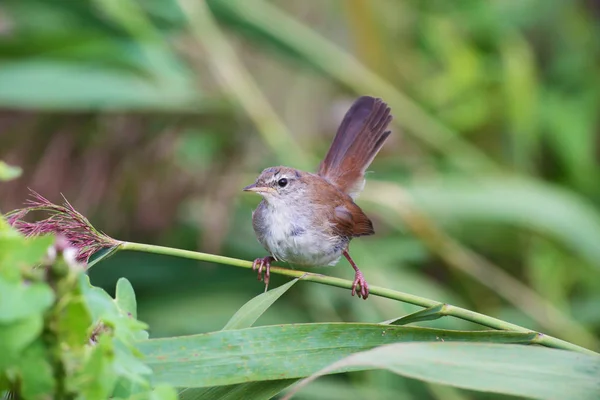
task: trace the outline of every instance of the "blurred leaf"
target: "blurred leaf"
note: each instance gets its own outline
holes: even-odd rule
[[[40,315],[51,306],[54,300],[54,293],[46,284],[34,282],[30,283],[20,282],[9,282],[0,275],[0,323],[7,323],[37,315]]]
[[[236,400],[240,399],[267,400],[272,398],[286,388],[295,383],[298,379],[284,379],[282,380],[274,380],[259,382],[255,382],[233,385],[204,388],[189,388],[180,392],[179,398],[182,400]]]
[[[137,318],[137,305],[134,290],[130,282],[125,278],[120,278],[117,282],[116,289],[116,293],[115,300],[119,308],[123,311],[130,314],[133,318]]]
[[[386,376],[378,371],[369,371],[360,375],[368,375],[364,378],[356,379],[351,375],[349,376],[350,384],[344,379],[340,379],[336,376],[329,376],[318,379],[307,386],[294,396],[294,399],[309,400],[329,400],[352,399],[395,400],[406,400],[429,399],[424,393],[415,393],[415,390],[411,390],[415,385],[406,378],[394,376],[392,377]],[[438,397],[437,400],[458,400],[453,398]]]
[[[21,277],[20,272],[21,268],[28,268],[39,264],[47,254],[49,248],[54,242],[54,237],[50,235],[31,237],[26,238],[15,234],[0,236],[0,275],[11,281],[20,281]]]
[[[198,400],[203,399],[232,399],[248,398],[254,400],[269,399],[287,387],[296,382],[296,378],[286,380],[274,380],[266,382],[256,382],[206,388],[189,388],[184,390],[181,394],[180,398],[190,400],[194,399]],[[262,314],[282,295],[298,281],[298,279],[294,279],[277,288],[258,295],[242,306],[228,322],[222,330],[231,330],[251,327]]]
[[[52,366],[49,361],[49,354],[42,339],[40,338],[31,344],[22,354],[19,360],[18,368],[21,379],[21,393],[25,399],[40,399],[40,400],[52,398],[54,392],[55,382],[54,372]]]
[[[177,392],[175,389],[167,385],[158,385],[151,392],[149,400],[178,400]]]
[[[100,322],[111,325],[114,329],[115,337],[121,340],[126,345],[138,340],[147,339],[146,324],[128,315],[126,311],[122,310],[109,294],[105,290],[91,285],[88,276],[82,275],[80,278],[80,287],[92,316],[93,323],[96,324]]]
[[[109,336],[101,336],[95,346],[90,348],[90,352],[84,363],[75,373],[72,379],[66,381],[71,385],[68,389],[75,393],[79,393],[82,398],[93,399],[108,399],[111,395],[117,379],[117,373],[112,367],[114,359],[113,347]]]
[[[556,305],[566,310],[569,309],[569,294],[579,279],[578,275],[570,266],[578,261],[571,255],[565,254],[564,249],[559,248],[543,238],[535,238],[529,241],[528,246],[527,253],[524,258],[526,262],[525,270],[532,288]],[[581,321],[581,309],[575,306],[577,319]],[[581,271],[581,274],[586,275],[587,271]]]
[[[394,319],[389,321],[385,321],[384,324],[397,325],[405,325],[411,323],[425,321],[435,320],[445,316],[444,312],[445,304],[441,304],[436,306],[424,309],[397,319]]]
[[[598,174],[596,149],[597,131],[599,119],[597,111],[600,104],[600,95],[597,90],[592,92],[591,87],[599,87],[591,83],[580,96],[574,97],[569,94],[547,88],[540,103],[540,119],[543,124],[545,134],[548,140],[562,164],[577,186],[596,188]]]
[[[127,31],[131,35],[141,40],[153,38],[156,38],[156,33],[154,28],[143,11],[139,3],[131,0],[104,0],[96,2],[98,7],[100,7],[104,14]]]
[[[22,174],[22,172],[21,168],[13,166],[11,166],[2,161],[0,161],[0,181],[6,181],[14,179],[18,177]]]
[[[135,45],[130,41],[123,39],[109,39],[106,35],[87,29],[78,29],[66,32],[44,33],[24,36],[11,37],[7,40],[0,39],[0,59],[4,62],[9,60],[17,62],[29,58],[39,57],[40,53],[51,55],[53,60],[57,62],[77,63],[81,65],[100,66],[142,75],[146,69],[138,51],[131,51]]]
[[[591,204],[575,194],[559,188],[537,182],[512,179],[501,179],[497,178],[472,182],[447,179],[442,183],[436,182],[413,184],[407,187],[418,206],[440,220],[458,220],[462,222],[477,220],[506,223],[548,234],[562,242],[593,266],[600,267],[600,216]]]
[[[68,298],[63,298],[62,301],[68,303],[61,309],[56,321],[56,327],[57,333],[65,345],[75,348],[80,347],[89,342],[89,330],[92,324],[91,318],[84,299],[79,295]]]
[[[7,324],[0,324],[0,354],[3,354],[0,358],[0,370],[1,370],[17,360],[20,355],[22,350],[32,343],[42,331],[43,327],[43,319],[42,315],[33,315],[25,319],[11,322]]]
[[[126,71],[111,68],[56,61],[49,59],[27,59],[20,61],[6,61],[0,67],[0,106],[15,108],[26,108],[56,110],[79,110],[102,109],[112,110],[129,109],[190,110],[198,98],[192,84],[181,76],[175,77],[156,75],[151,78]]]
[[[124,29],[114,24],[102,15],[90,0],[73,2],[68,1],[48,3],[42,0],[4,0],[3,3],[12,20],[14,20],[20,32],[28,36],[33,34],[44,35],[50,35],[57,32],[63,32],[67,29],[87,28],[110,37],[125,37]]]
[[[474,332],[441,330],[425,328],[368,324],[336,323],[332,324],[303,324],[281,325],[215,332],[193,336],[146,340],[138,343],[138,347],[145,356],[145,360],[153,370],[155,380],[179,387],[206,387],[265,380],[297,378],[307,376],[344,356],[379,345],[401,341],[485,341],[503,343],[530,343],[536,334],[495,331],[484,331]]]
[[[261,294],[252,299],[241,307],[234,315],[225,326],[223,330],[241,329],[251,327],[262,314],[282,295],[299,280],[296,278],[281,286]]]
[[[596,399],[600,390],[600,357],[559,350],[538,347],[473,343],[399,343],[379,347],[368,351],[354,354],[325,368],[296,386],[292,393],[319,376],[337,371],[344,371],[354,367],[382,368],[404,376],[474,390],[500,393],[544,399]]]

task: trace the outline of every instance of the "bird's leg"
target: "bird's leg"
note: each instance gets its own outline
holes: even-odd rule
[[[254,259],[252,267],[253,271],[258,270],[258,280],[261,281],[263,280],[263,267],[265,272],[264,279],[265,285],[268,285],[270,278],[270,263],[275,260],[273,256],[266,256],[266,257]]]
[[[368,285],[362,273],[356,265],[350,256],[346,248],[342,253],[349,262],[355,271],[355,278],[353,282],[352,289],[352,296],[357,294],[359,298],[367,299],[369,292]]]

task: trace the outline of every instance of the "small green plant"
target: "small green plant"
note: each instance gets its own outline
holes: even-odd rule
[[[135,343],[148,337],[146,325],[136,320],[136,299],[130,283],[124,277],[118,281],[114,300],[106,291],[91,285],[82,265],[77,259],[77,252],[65,237],[49,234],[26,237],[9,226],[4,219],[0,217],[0,355],[0,394],[7,398],[32,400],[43,399],[176,399],[176,392],[168,386],[152,387],[149,379],[152,372],[143,362]]]

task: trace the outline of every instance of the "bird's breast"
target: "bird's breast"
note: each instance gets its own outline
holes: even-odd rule
[[[253,218],[254,229],[260,242],[276,259],[306,266],[320,266],[336,264],[348,243],[347,239],[333,234],[331,228],[321,221],[315,221],[309,208],[297,209],[286,207],[277,207],[262,203],[255,212]]]

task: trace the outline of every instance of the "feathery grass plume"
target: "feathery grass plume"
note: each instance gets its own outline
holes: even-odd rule
[[[122,243],[95,229],[91,224],[88,219],[78,212],[74,208],[63,196],[65,202],[62,206],[54,204],[35,191],[31,190],[32,199],[28,200],[25,208],[14,210],[6,214],[6,219],[9,224],[26,236],[34,236],[52,233],[63,237],[69,244],[77,250],[76,260],[81,263],[87,264],[91,255],[102,249],[114,248]],[[22,219],[31,211],[43,211],[50,215],[46,218],[35,222],[27,222]]]

